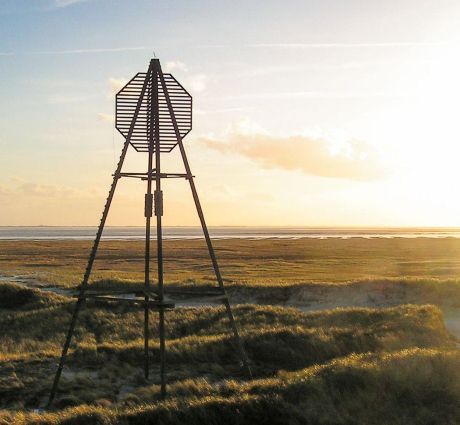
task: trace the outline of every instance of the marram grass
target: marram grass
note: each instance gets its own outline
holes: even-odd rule
[[[126,306],[110,307],[88,302],[81,315],[53,412],[33,413],[33,409],[45,404],[74,301],[35,289],[21,295],[21,304],[13,295],[23,290],[16,285],[0,285],[4,304],[0,311],[0,398],[1,407],[0,423],[75,424],[310,424],[460,424],[460,360],[455,341],[445,329],[440,310],[435,307],[408,305],[383,309],[347,308],[307,313],[291,308],[250,305],[236,306],[235,312],[254,372],[254,380],[249,380],[241,373],[223,308],[180,308],[167,314],[168,345],[167,350],[169,397],[164,403],[159,400],[158,373],[158,342],[156,315],[152,314],[152,381],[146,382],[142,375],[142,312]]]
[[[52,413],[38,414],[20,412],[16,413],[3,412],[2,423],[71,424],[202,424],[218,425],[235,424],[392,424],[457,424],[460,419],[460,354],[456,351],[413,348],[390,353],[351,355],[289,373],[279,373],[276,377],[243,383],[228,381],[212,386],[205,379],[192,386],[189,381],[171,386],[169,400],[160,403],[156,399],[157,388],[152,388],[152,401],[147,401],[149,397],[148,388],[139,394],[139,405],[132,407],[79,406]]]

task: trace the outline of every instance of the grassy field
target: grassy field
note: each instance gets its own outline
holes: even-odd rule
[[[224,278],[229,283],[278,286],[310,282],[319,283],[340,283],[365,279],[394,278],[415,278],[460,279],[460,239],[449,238],[441,239],[417,238],[372,239],[354,238],[346,240],[339,239],[259,240],[219,240],[214,242]],[[76,285],[81,281],[92,241],[0,241],[0,274],[25,274],[32,275],[44,282],[59,285]],[[165,280],[171,283],[191,281],[199,283],[213,281],[213,274],[204,240],[177,240],[165,242]],[[102,241],[94,270],[94,280],[112,278],[142,280],[144,247],[142,241]],[[156,263],[152,260],[152,269]]]
[[[28,285],[74,287],[79,285],[91,243],[86,241],[0,242],[0,311],[0,424],[160,424],[460,424],[460,357],[457,340],[446,330],[441,310],[460,308],[460,241],[453,239],[387,239],[303,240],[224,240],[215,242],[222,269],[233,301],[245,302],[234,309],[255,377],[249,380],[242,372],[223,309],[219,307],[178,308],[166,314],[169,395],[166,401],[159,400],[157,315],[151,314],[151,380],[143,379],[142,312],[137,308],[88,302],[82,311],[53,411],[34,413],[34,409],[45,405],[74,300],[56,294],[7,282],[7,276],[29,276]],[[140,242],[103,241],[93,280],[100,286],[136,286],[142,283],[143,246]],[[166,279],[168,287],[211,283],[213,278],[203,241],[166,241]],[[307,312],[284,306],[291,305],[325,310]],[[352,305],[372,305],[386,308],[346,307]],[[345,308],[327,309],[338,304]]]

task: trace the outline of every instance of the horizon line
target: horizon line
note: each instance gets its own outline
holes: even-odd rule
[[[392,230],[401,229],[421,229],[425,230],[434,229],[456,229],[460,230],[460,225],[456,226],[389,226],[381,225],[375,226],[365,225],[361,226],[357,225],[339,225],[335,226],[331,225],[316,226],[302,225],[208,225],[209,228],[223,227],[230,228],[290,228],[313,229],[394,229]],[[0,228],[22,228],[26,227],[65,228],[65,227],[80,228],[86,227],[97,228],[97,225],[0,225]],[[108,225],[104,228],[144,228],[146,225]],[[201,225],[165,225],[164,228],[195,228],[200,229]]]

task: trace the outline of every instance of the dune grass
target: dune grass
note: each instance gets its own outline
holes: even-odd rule
[[[245,302],[234,309],[255,377],[249,380],[241,370],[224,310],[218,307],[178,308],[166,314],[169,397],[164,402],[159,398],[157,314],[151,314],[151,380],[143,378],[143,313],[136,307],[88,301],[81,313],[53,411],[33,413],[33,409],[45,405],[75,299],[10,283],[0,283],[0,424],[203,424],[460,424],[460,357],[455,339],[446,331],[440,309],[458,309],[460,297],[460,241],[453,239],[420,239],[410,240],[315,240],[215,241],[223,273],[233,302]],[[80,283],[91,241],[4,242],[0,242],[0,275],[21,275],[33,278],[28,284],[75,287]],[[92,282],[98,288],[134,288],[142,284],[143,243],[134,241],[103,241]],[[166,241],[166,287],[211,285],[214,280],[203,241]],[[329,307],[333,301],[344,308],[307,312],[270,304]],[[344,307],[348,305],[395,306],[386,308]]]
[[[284,372],[273,378],[259,379],[246,383],[227,381],[218,386],[209,384],[206,380],[184,382],[170,386],[170,398],[164,402],[157,402],[157,388],[145,388],[137,395],[145,401],[135,406],[116,407],[87,405],[65,409],[56,413],[34,414],[21,412],[0,414],[0,419],[3,423],[70,424],[208,424],[212,425],[231,424],[364,424],[456,424],[460,418],[460,355],[458,351],[444,351],[414,348],[390,353],[351,355],[293,372]],[[149,398],[154,402],[147,402]]]
[[[158,371],[158,336],[156,316],[152,314],[152,379],[146,382],[142,375],[142,311],[128,306],[102,306],[94,302],[88,302],[81,315],[53,413],[32,414],[29,410],[44,405],[69,319],[73,302],[66,298],[32,289],[20,307],[14,295],[21,289],[17,285],[3,284],[0,289],[4,299],[0,314],[0,406],[0,423],[99,423],[242,423],[382,423],[370,420],[377,411],[368,409],[369,403],[380,401],[379,414],[396,414],[405,404],[397,395],[412,398],[401,418],[406,418],[423,404],[418,398],[425,390],[424,409],[433,416],[435,407],[425,403],[430,396],[440,400],[446,405],[441,415],[449,420],[459,413],[454,407],[460,399],[457,382],[459,356],[455,350],[455,342],[445,329],[440,311],[436,307],[409,305],[385,309],[351,308],[307,313],[294,309],[270,306],[242,305],[235,309],[243,340],[252,364],[254,379],[250,381],[241,371],[223,308],[181,308],[167,313],[169,399],[163,402],[159,400]],[[429,379],[436,385],[427,387]]]

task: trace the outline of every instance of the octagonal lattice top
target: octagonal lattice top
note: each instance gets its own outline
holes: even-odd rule
[[[158,135],[160,152],[170,152],[178,143],[178,135],[182,139],[189,133],[192,127],[192,97],[171,74],[158,72],[149,68],[149,72],[136,74],[116,95],[116,128],[125,138],[129,137],[130,129],[133,124],[131,136],[129,142],[138,152],[149,152],[150,148],[155,152],[156,140]],[[136,118],[136,110],[139,105],[139,110]],[[168,104],[169,99],[172,112]],[[164,84],[167,94],[163,88]]]

